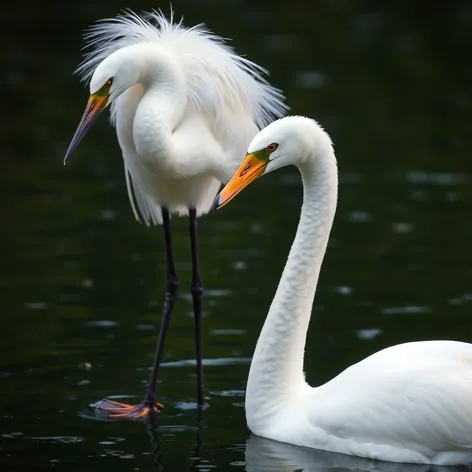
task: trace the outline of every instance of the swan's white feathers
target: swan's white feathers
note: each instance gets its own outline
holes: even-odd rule
[[[212,111],[217,117],[220,110],[228,107],[233,110],[245,110],[249,108],[252,112],[254,121],[260,130],[272,120],[283,115],[289,108],[284,104],[282,92],[272,86],[262,77],[268,73],[264,68],[238,55],[225,43],[224,39],[211,33],[202,24],[187,29],[182,26],[182,20],[175,22],[172,13],[168,20],[159,10],[140,16],[130,10],[118,17],[99,21],[89,29],[85,36],[86,48],[91,48],[76,71],[83,80],[89,80],[98,64],[111,54],[121,48],[144,42],[151,42],[161,45],[178,56],[186,73],[189,98],[197,110]],[[114,108],[112,103],[112,120],[114,116]]]
[[[472,348],[470,344],[450,341],[428,341],[396,345],[378,352],[347,369],[325,385],[313,391],[311,402],[313,406],[307,413],[309,422],[313,428],[313,438],[317,437],[315,428],[322,428],[327,435],[331,434],[344,444],[349,453],[349,442],[356,443],[385,444],[404,449],[410,448],[415,445],[418,452],[437,463],[435,456],[440,452],[472,449]],[[324,399],[322,408],[317,408],[317,398],[321,395]]]
[[[253,139],[248,151],[255,152],[276,139],[279,145],[266,167],[266,172],[283,166],[294,165],[300,170],[304,191],[303,203],[298,229],[280,281],[253,355],[246,390],[246,417],[249,428],[256,435],[301,446],[386,461],[443,465],[472,464],[472,343],[440,340],[404,343],[377,352],[345,370],[326,384],[313,388],[308,385],[303,374],[306,337],[319,276],[336,210],[338,182],[336,160],[330,140],[315,121],[300,117],[290,117],[271,123]]]

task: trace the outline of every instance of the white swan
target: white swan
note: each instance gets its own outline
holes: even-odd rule
[[[297,166],[302,176],[304,197],[298,230],[277,290],[258,341],[250,368],[246,394],[246,416],[249,428],[256,435],[292,444],[368,458],[399,462],[446,465],[472,462],[472,344],[449,341],[410,342],[384,349],[348,368],[326,384],[312,389],[305,381],[303,367],[304,349],[315,291],[335,212],[337,200],[337,165],[330,137],[316,122],[308,118],[291,116],[275,121],[258,133],[251,143],[244,162],[216,199],[215,206],[219,207],[228,202],[247,185],[261,175],[290,164]]]

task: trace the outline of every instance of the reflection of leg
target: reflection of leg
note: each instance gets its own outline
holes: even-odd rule
[[[192,455],[192,464],[189,470],[198,472],[203,467],[202,462],[203,456],[202,458],[203,450],[203,418],[204,408],[197,408],[197,421],[196,438],[196,442],[195,449]]]
[[[153,417],[150,417],[150,421],[148,423],[148,433],[150,441],[153,447],[151,453],[154,455],[156,464],[158,465],[158,472],[166,472],[167,470],[166,466],[164,465],[159,438],[158,426],[157,423]]]

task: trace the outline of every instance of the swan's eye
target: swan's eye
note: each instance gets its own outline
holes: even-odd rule
[[[278,147],[278,144],[277,143],[273,143],[271,144],[267,147],[267,151],[271,153],[275,151]]]
[[[111,86],[113,82],[113,78],[109,78],[105,83],[106,88],[107,87],[110,87]]]

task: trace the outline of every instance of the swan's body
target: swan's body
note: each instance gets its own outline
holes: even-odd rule
[[[249,428],[256,435],[292,444],[375,459],[410,463],[455,464],[472,462],[472,344],[449,341],[430,341],[401,344],[380,351],[352,366],[324,385],[313,389],[305,382],[303,368],[305,342],[317,283],[335,213],[337,198],[337,164],[329,136],[312,120],[300,117],[288,117],[272,123],[256,136],[249,147],[247,158],[217,199],[219,205],[226,203],[256,177],[288,164],[295,164],[299,169],[303,180],[304,198],[299,227],[277,290],[258,341],[251,365],[246,392],[246,416]]]
[[[202,285],[198,268],[196,218],[209,211],[221,184],[229,179],[239,164],[249,143],[259,130],[273,118],[282,116],[286,109],[282,94],[263,79],[264,69],[237,55],[218,37],[206,31],[201,25],[188,29],[156,12],[143,19],[133,13],[98,23],[87,36],[89,46],[93,47],[78,70],[83,79],[90,81],[90,100],[66,154],[66,161],[100,112],[111,104],[111,116],[122,152],[128,194],[136,218],[148,225],[163,223],[167,262],[167,287],[162,324],[150,383],[144,404],[134,408],[115,402],[114,414],[140,419],[151,409],[158,410],[154,392],[163,345],[178,286],[171,242],[170,221],[171,214],[188,215],[192,257],[192,296],[194,306],[198,394],[198,405],[203,405],[201,334]]]

